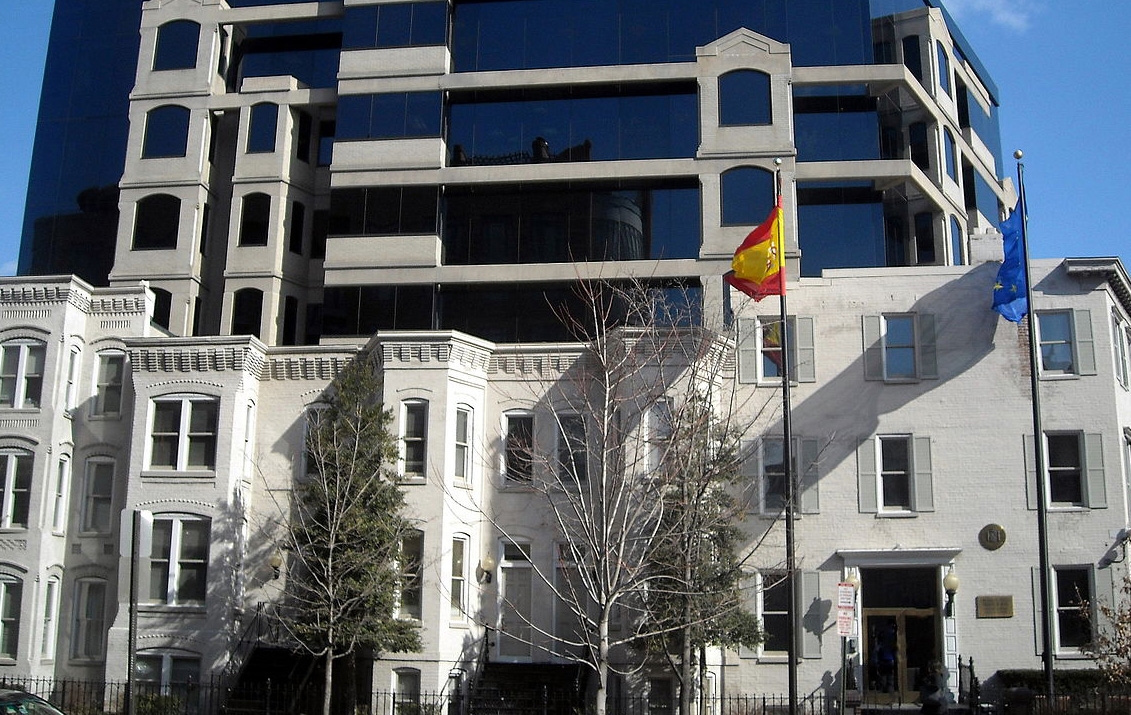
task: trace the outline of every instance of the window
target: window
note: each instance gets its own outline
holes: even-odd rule
[[[784,457],[784,439],[779,436],[767,436],[750,446],[758,466],[755,472],[745,475],[754,477],[758,485],[760,510],[763,515],[776,517],[784,515],[786,492],[786,475]],[[819,445],[817,439],[795,438],[792,444],[791,455],[798,492],[796,496],[801,514],[819,513],[817,466]]]
[[[509,414],[504,417],[505,422],[504,473],[508,481],[520,483],[531,483],[533,476],[533,451],[534,419],[532,415],[526,414]]]
[[[297,126],[296,130],[297,134],[295,141],[296,147],[296,158],[305,163],[310,163],[313,126],[313,118],[309,113],[301,110],[296,110],[295,115],[297,122]]]
[[[190,120],[190,110],[179,105],[167,105],[151,109],[146,115],[142,152],[142,159],[155,158],[186,157]]]
[[[115,467],[115,462],[107,459],[92,459],[87,461],[83,490],[81,530],[87,533],[109,533],[111,529],[112,514],[111,509]]]
[[[83,579],[76,582],[76,590],[74,602],[72,643],[71,653],[74,659],[103,659],[105,651],[105,635],[106,581],[99,579]]]
[[[172,296],[170,291],[160,288],[151,286],[150,289],[154,296],[154,303],[152,319],[152,323],[167,330],[169,329],[171,318]]]
[[[557,449],[558,479],[565,483],[580,482],[587,480],[588,462],[588,451],[584,415],[568,414],[557,416],[559,428]]]
[[[187,20],[174,20],[158,27],[153,67],[153,71],[160,71],[180,69],[190,69],[196,66],[200,27],[197,23]]]
[[[336,125],[336,139],[389,139],[431,137],[439,137],[441,132],[442,98],[441,92],[395,92],[390,93],[363,95],[344,95],[339,98]]]
[[[143,652],[136,655],[136,673],[137,681],[142,684],[141,693],[168,695],[183,698],[189,695],[191,689],[200,683],[200,656],[188,653],[159,653]]]
[[[672,715],[674,708],[673,684],[670,678],[648,678],[648,686],[647,715]]]
[[[885,513],[905,514],[934,511],[933,482],[930,438],[910,435],[881,435],[863,441],[857,451],[859,510],[863,513]]]
[[[424,536],[423,531],[414,531],[403,537],[401,553],[402,575],[401,594],[399,608],[399,616],[407,618],[422,619],[423,544]]]
[[[1037,325],[1040,353],[1040,371],[1043,376],[1074,375],[1096,375],[1096,367],[1090,317],[1090,311],[1084,310],[1037,311]]]
[[[67,378],[64,395],[64,406],[67,411],[74,409],[77,392],[77,385],[81,354],[78,348],[73,348],[69,351],[67,370],[66,374]]]
[[[151,429],[151,451],[149,465],[150,469],[197,470],[212,470],[215,464],[219,403],[219,399],[203,396],[179,397],[154,399]]]
[[[40,408],[45,358],[45,345],[37,341],[13,341],[5,344],[0,350],[0,406],[12,408]]]
[[[467,561],[466,557],[468,540],[466,536],[454,536],[452,542],[451,567],[450,598],[450,618],[454,621],[461,621],[466,618],[467,606]]]
[[[1107,507],[1105,472],[1103,461],[1102,435],[1097,433],[1063,432],[1045,434],[1047,480],[1046,496],[1050,505],[1054,507],[1074,507],[1103,508]],[[1025,435],[1025,456],[1028,490],[1028,505],[1031,510],[1037,508],[1035,453],[1032,436]]]
[[[256,337],[260,337],[262,317],[263,292],[255,288],[244,288],[236,291],[233,296],[233,308],[231,334],[236,335],[252,335]]]
[[[721,184],[721,217],[723,226],[757,226],[765,219],[767,211],[774,206],[775,196],[774,179],[772,173],[762,168],[745,166],[733,168],[723,172],[720,178]]]
[[[393,715],[417,715],[420,711],[420,671],[413,668],[397,668],[394,672],[394,690]]]
[[[455,420],[454,451],[454,466],[453,473],[456,480],[461,481],[470,481],[471,475],[472,412],[469,408],[461,406],[456,408]]]
[[[893,382],[907,382],[922,379],[934,379],[938,377],[936,350],[935,323],[934,315],[909,313],[878,316],[863,316],[863,327],[865,351],[864,356],[865,379]]]
[[[347,9],[344,27],[343,47],[349,49],[365,48],[418,46],[444,44],[447,30],[447,4],[440,2],[415,2],[371,7],[352,7]]]
[[[206,592],[210,536],[210,523],[207,519],[186,515],[161,515],[154,518],[152,542],[148,602],[172,605],[204,604]]]
[[[22,593],[22,582],[12,576],[2,575],[0,579],[0,658],[13,659],[17,658],[17,652],[19,639]]]
[[[1055,589],[1056,628],[1055,641],[1057,649],[1080,649],[1091,641],[1092,634],[1088,616],[1082,611],[1086,604],[1091,603],[1091,578],[1090,569],[1086,567],[1054,567]]]
[[[936,41],[937,60],[939,76],[938,78],[940,87],[948,96],[951,95],[951,82],[949,57],[942,43]]]
[[[301,202],[295,201],[292,205],[289,233],[288,249],[292,253],[299,255],[303,255],[303,250],[305,230],[305,206]]]
[[[55,654],[55,646],[57,638],[60,581],[58,577],[52,576],[45,581],[44,598],[43,625],[40,644],[40,658],[45,659],[53,659]]]
[[[949,128],[943,128],[944,139],[945,165],[947,174],[953,181],[958,182],[958,156],[956,143],[954,137]]]
[[[271,198],[267,194],[261,193],[252,193],[243,197],[239,241],[239,246],[267,246],[269,237],[270,231]]]
[[[785,572],[760,572],[759,587],[759,613],[765,639],[760,646],[763,655],[784,655],[788,652],[789,632],[789,590]]]
[[[915,78],[923,83],[923,66],[920,43],[918,35],[909,35],[902,38],[903,63]]]
[[[745,318],[737,320],[739,335],[738,357],[740,382],[751,383],[766,381],[780,381],[783,367],[781,324],[780,318],[762,316],[757,318]],[[812,382],[816,380],[815,369],[814,319],[810,317],[791,317],[787,319],[789,371],[792,382]]]
[[[428,403],[424,401],[404,402],[403,409],[402,438],[403,448],[403,476],[413,478],[424,478],[426,467],[427,441],[427,425]]]
[[[643,468],[654,472],[662,468],[670,458],[671,442],[675,428],[672,399],[666,397],[662,397],[652,404],[647,415],[647,436],[649,453],[647,461],[643,464]]]
[[[964,248],[964,233],[961,225],[956,217],[952,216],[950,220],[951,234],[951,249],[953,265],[965,265],[966,263]]]
[[[283,303],[283,312],[281,345],[296,345],[298,342],[298,314],[299,306],[298,299],[293,296],[284,296]]]
[[[279,113],[277,105],[272,103],[260,103],[253,105],[250,109],[248,135],[246,152],[251,153],[270,153],[275,151],[277,127]]]
[[[745,126],[770,124],[772,120],[772,105],[769,74],[754,70],[737,70],[721,75],[718,80],[719,100],[719,126]]]
[[[70,470],[70,459],[64,458],[59,460],[56,474],[56,478],[52,498],[52,531],[59,532],[64,530],[66,526],[67,498],[68,494]]]
[[[11,529],[26,528],[28,523],[31,484],[33,473],[33,456],[29,452],[13,450],[0,452],[0,513],[0,528]]]
[[[157,194],[144,197],[137,202],[136,209],[132,250],[175,249],[177,245],[180,216],[180,198],[165,194]]]
[[[98,359],[94,401],[92,407],[92,414],[96,416],[118,416],[121,412],[123,387],[125,367],[125,355],[118,353],[101,353]]]
[[[1114,351],[1116,380],[1119,384],[1126,389],[1130,387],[1129,380],[1128,345],[1131,340],[1131,330],[1118,315],[1112,315],[1112,340]]]
[[[922,122],[912,122],[908,128],[910,157],[914,164],[924,171],[930,171],[930,153],[928,141],[928,131],[926,123]]]

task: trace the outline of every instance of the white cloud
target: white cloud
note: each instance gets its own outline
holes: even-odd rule
[[[992,22],[1019,32],[1027,31],[1031,18],[1036,10],[1036,3],[1032,0],[943,0],[947,8],[956,18],[962,18],[968,21],[981,17],[987,17]]]

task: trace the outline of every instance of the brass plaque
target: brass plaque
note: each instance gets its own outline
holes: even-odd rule
[[[999,596],[978,596],[975,598],[977,618],[1012,618],[1014,615],[1014,603],[1012,595],[1003,595]]]
[[[981,529],[978,535],[978,539],[981,546],[986,549],[992,551],[1000,548],[1006,543],[1006,532],[1002,526],[995,524],[988,524]]]

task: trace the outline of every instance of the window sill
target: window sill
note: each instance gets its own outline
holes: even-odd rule
[[[1074,373],[1048,373],[1043,372],[1039,373],[1039,380],[1049,380],[1053,381],[1062,380],[1072,380],[1079,379],[1081,375]]]
[[[121,413],[91,413],[88,419],[93,422],[108,421],[121,421]]]
[[[399,475],[398,480],[398,484],[411,485],[422,485],[427,483],[427,479],[422,475]]]
[[[452,482],[454,487],[463,489],[468,490],[472,489],[473,484],[470,480],[462,479],[456,479]]]
[[[756,660],[760,663],[771,664],[789,664],[788,654],[784,653],[771,653],[769,654],[762,654],[755,656]]]
[[[1057,660],[1088,660],[1089,656],[1077,649],[1057,649],[1054,655]]]
[[[892,518],[897,519],[916,518],[919,514],[913,511],[881,511],[876,512],[876,518]]]
[[[0,406],[0,412],[8,414],[14,413],[37,414],[41,412],[42,408],[40,407],[13,407],[4,405],[6,406]]]
[[[149,603],[139,603],[137,607],[139,614],[168,614],[189,615],[206,615],[206,608],[204,604],[171,604]]]
[[[107,530],[108,531],[79,531],[75,536],[76,538],[85,539],[106,539],[111,537],[111,532]]]
[[[1088,512],[1092,509],[1083,505],[1069,504],[1050,504],[1048,508],[1050,513],[1081,513]]]
[[[213,470],[182,470],[151,469],[141,471],[141,478],[159,478],[163,479],[174,478],[178,478],[195,480],[214,479],[217,473]]]

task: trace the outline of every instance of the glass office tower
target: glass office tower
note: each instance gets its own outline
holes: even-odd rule
[[[157,321],[175,334],[253,333],[270,343],[311,343],[389,328],[456,329],[499,341],[560,340],[552,307],[571,300],[571,284],[580,274],[615,279],[646,276],[660,289],[710,297],[732,249],[773,203],[772,159],[783,158],[791,277],[810,277],[830,268],[959,264],[967,261],[966,237],[999,221],[1004,197],[995,87],[944,9],[923,0],[490,0],[325,4],[232,0],[198,8],[58,0],[21,250],[21,273],[75,272],[94,283],[149,281],[158,299]]]

